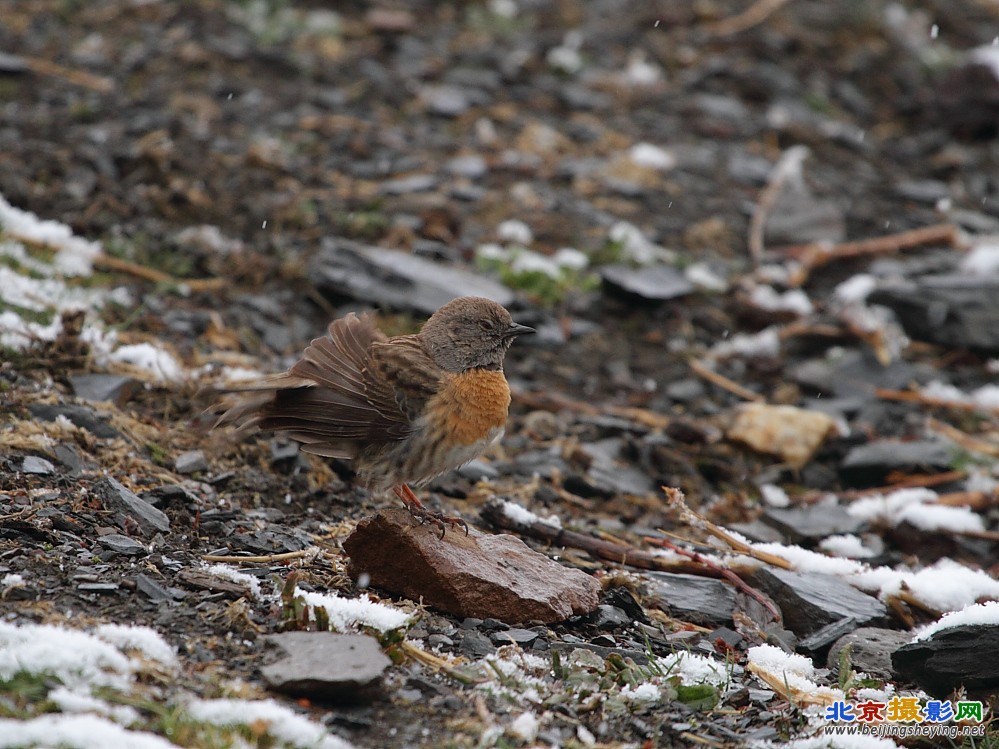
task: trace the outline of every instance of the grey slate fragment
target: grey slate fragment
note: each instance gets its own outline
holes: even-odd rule
[[[196,473],[200,473],[208,470],[208,463],[202,450],[192,450],[179,454],[175,460],[174,467],[176,472],[183,475],[188,475]]]
[[[55,471],[55,466],[49,461],[38,456],[29,455],[22,460],[20,469],[24,474],[41,475],[52,475]]]
[[[551,643],[551,649],[557,651],[564,656],[570,654],[573,650],[580,649],[588,650],[605,659],[613,654],[632,659],[638,665],[648,665],[649,659],[647,652],[622,648],[605,646],[584,642],[577,643],[569,642],[564,640]]]
[[[865,351],[848,350],[805,361],[792,367],[790,371],[792,379],[806,387],[824,394],[842,398],[858,398],[861,403],[875,399],[876,388],[895,389],[906,389],[912,382],[924,382],[932,377],[933,373],[921,369],[902,359],[895,359],[887,365],[880,364],[872,353]]]
[[[600,630],[606,629],[611,630],[616,629],[630,625],[632,621],[622,609],[615,606],[604,604],[598,606],[596,611],[589,615],[589,621],[595,629]]]
[[[824,652],[837,640],[857,629],[857,622],[851,615],[832,622],[799,641],[797,650],[814,655]]]
[[[75,395],[85,400],[102,402],[108,401],[120,406],[129,401],[141,384],[134,377],[110,374],[90,374],[82,374],[70,375],[69,381]]]
[[[818,199],[804,185],[796,185],[791,181],[778,194],[773,210],[768,213],[764,229],[765,241],[769,245],[794,244],[825,241],[832,242],[842,241],[845,236],[846,227],[843,212],[834,201]]]
[[[53,421],[60,416],[64,416],[74,425],[89,431],[95,436],[102,439],[116,438],[121,436],[119,432],[111,426],[90,407],[68,404],[45,404],[35,403],[28,406],[29,412],[35,417],[45,421]]]
[[[784,508],[767,508],[762,515],[763,521],[781,531],[792,544],[811,539],[822,539],[830,535],[856,533],[865,522],[850,515],[841,505],[823,504]]]
[[[467,632],[462,636],[458,649],[460,653],[473,658],[480,658],[492,654],[495,650],[490,638],[481,632],[473,630]]]
[[[146,549],[144,545],[127,536],[119,534],[107,534],[97,539],[101,546],[117,553],[132,556],[146,553]]]
[[[127,522],[126,518],[133,520],[145,534],[152,534],[156,532],[168,532],[170,527],[169,520],[165,514],[132,492],[115,479],[110,477],[105,477],[94,484],[94,490],[96,494],[103,502],[106,507],[116,513],[115,522],[123,528]]]
[[[887,616],[887,610],[883,603],[876,598],[860,591],[838,577],[819,573],[803,573],[768,567],[756,571],[747,582],[770,596],[778,606],[783,615],[785,627],[799,637],[805,638],[817,632],[826,626],[847,617],[852,617],[858,626],[866,624],[880,624]]]
[[[666,265],[658,265],[640,268],[633,268],[622,265],[610,265],[599,269],[604,286],[609,290],[651,301],[665,301],[690,294],[695,291],[694,285],[676,268]]]
[[[893,310],[908,335],[915,339],[936,343],[949,347],[965,347],[988,351],[999,351],[999,306],[994,302],[999,296],[999,277],[986,275],[946,274],[924,276],[914,281],[905,281],[877,288],[869,297],[870,302],[887,306]]]
[[[363,244],[339,238],[327,238],[310,267],[310,274],[321,291],[337,296],[345,296],[364,302],[430,315],[444,304],[459,296],[470,295],[487,297],[505,306],[514,300],[513,292],[503,285],[477,274],[455,267],[444,265],[407,253]]]
[[[940,441],[918,441],[880,440],[853,448],[846,456],[840,466],[840,474],[844,481],[853,486],[882,485],[887,474],[894,471],[909,473],[916,471],[949,471],[954,458],[953,448]]]
[[[657,572],[648,572],[644,574],[650,582],[647,603],[658,606],[675,618],[703,626],[713,626],[731,623],[736,603],[736,597],[734,588],[718,580],[688,574]]]
[[[618,460],[625,442],[620,438],[613,437],[579,446],[578,451],[585,456],[588,463],[583,474],[573,470],[566,479],[567,489],[583,496],[643,495],[655,490],[654,483],[647,473],[623,460]]]
[[[529,648],[539,637],[538,633],[531,630],[516,627],[505,630],[494,632],[490,638],[495,645],[501,645],[513,643],[518,645],[522,648]]]
[[[896,676],[915,683],[935,697],[944,698],[957,687],[964,686],[971,695],[994,694],[999,685],[999,627],[993,625],[961,625],[936,632],[926,639],[904,645],[894,651],[891,658]]]
[[[185,592],[174,588],[170,588],[163,585],[155,579],[145,573],[139,573],[135,579],[137,590],[145,595],[154,602],[164,602],[178,600],[187,596]]]
[[[892,653],[911,640],[911,632],[871,627],[864,627],[855,630],[839,638],[830,648],[827,659],[827,667],[834,670],[839,667],[840,655],[845,647],[849,647],[849,660],[852,668],[878,678],[888,680],[893,678]]]
[[[377,696],[384,671],[392,664],[374,638],[366,635],[344,634],[325,632],[286,632],[265,637],[266,642],[277,647],[286,654],[283,658],[263,667],[261,672],[266,682],[276,691],[343,703],[351,703],[367,701]]]

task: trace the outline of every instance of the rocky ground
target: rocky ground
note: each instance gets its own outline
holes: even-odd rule
[[[996,482],[999,330],[999,14],[989,2],[843,3],[797,0],[755,15],[763,4],[504,0],[481,3],[340,4],[218,1],[0,3],[0,345],[0,609],[3,626],[135,624],[153,627],[180,656],[150,655],[131,696],[102,697],[137,710],[126,723],[184,746],[335,745],[251,725],[231,734],[210,732],[182,698],[260,698],[289,690],[305,716],[358,747],[585,746],[737,746],[815,734],[831,687],[851,699],[864,687],[993,700],[998,687],[988,618],[952,630],[958,660],[931,670],[919,645],[893,663],[884,657],[941,614],[998,598]],[[465,292],[495,296],[540,334],[517,342],[506,363],[515,401],[503,445],[429,489],[427,502],[488,534],[504,531],[600,585],[598,609],[559,621],[531,612],[506,617],[447,612],[354,579],[342,544],[359,522],[392,503],[351,486],[349,467],[308,457],[271,434],[232,444],[202,414],[225,378],[282,370],[338,313],[375,308],[386,331],[411,331],[443,301]],[[374,597],[411,616],[402,626],[366,609],[335,629],[376,635],[363,684],[334,673],[326,692],[278,685],[268,641],[277,636],[298,666],[342,661],[342,640],[315,654],[294,637],[338,615],[329,596]],[[54,713],[51,675],[14,679],[12,631],[0,629],[0,717],[26,723]],[[761,644],[796,650],[831,671],[792,691],[772,661],[746,659]],[[726,557],[725,527],[758,544]],[[833,643],[852,633],[858,644],[844,662]],[[40,226],[15,208],[70,227]]]

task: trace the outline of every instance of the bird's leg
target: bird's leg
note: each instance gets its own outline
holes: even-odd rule
[[[404,483],[393,487],[392,491],[404,504],[411,514],[422,523],[431,522],[441,530],[441,538],[443,538],[448,526],[454,527],[463,526],[467,537],[468,533],[468,524],[462,519],[457,517],[444,515],[443,513],[432,511],[426,508],[420,500],[407,484]]]

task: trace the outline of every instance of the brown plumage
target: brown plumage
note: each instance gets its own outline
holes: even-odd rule
[[[389,338],[376,328],[370,316],[350,314],[331,323],[326,336],[313,340],[300,359],[286,373],[235,389],[214,408],[222,413],[215,426],[232,424],[242,433],[258,429],[281,431],[301,443],[303,452],[352,460],[360,481],[376,492],[391,488],[417,516],[440,524],[461,522],[427,512],[407,484],[422,484],[475,458],[503,433],[511,396],[501,366],[512,339],[533,329],[514,323],[507,309],[487,298],[461,297],[441,307],[423,326],[419,334]]]

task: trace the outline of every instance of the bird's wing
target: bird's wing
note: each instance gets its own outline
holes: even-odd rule
[[[219,420],[217,425],[235,423],[243,433],[255,428],[285,432],[292,438],[303,443],[303,451],[331,457],[352,458],[365,446],[403,439],[410,433],[412,409],[433,392],[434,378],[427,373],[433,364],[413,335],[395,338],[390,345],[368,315],[357,316],[352,313],[331,323],[326,336],[313,340],[300,359],[284,374],[240,388]]]
[[[423,413],[427,402],[436,394],[446,373],[433,360],[420,343],[418,335],[396,336],[385,342],[374,343],[371,348],[369,370],[369,392],[373,400],[387,408],[390,400],[408,424],[417,420]]]

